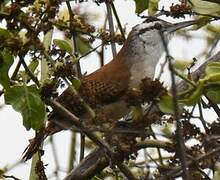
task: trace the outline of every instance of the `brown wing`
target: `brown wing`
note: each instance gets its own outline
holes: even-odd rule
[[[105,79],[104,75],[102,78],[94,79],[88,78],[84,79],[80,93],[85,100],[92,106],[99,105],[107,104],[115,101],[123,95],[127,88],[127,84],[123,86],[119,79],[117,81],[113,79],[105,80]]]
[[[114,102],[118,99],[124,94],[128,87],[128,82],[130,75],[126,65],[121,62],[122,61],[117,61],[115,60],[104,66],[100,69],[89,75],[84,77],[82,80],[82,85],[79,91],[79,93],[85,101],[89,104],[94,108],[97,105],[110,104],[108,103]],[[57,99],[58,103],[59,102],[69,110],[73,113],[79,116],[83,114],[86,111],[79,99],[79,98],[74,95],[71,91],[70,89],[66,89]]]
[[[96,104],[103,104],[110,103],[115,101],[122,96],[127,89],[128,87],[128,82],[130,75],[126,65],[124,64],[120,61],[115,60],[106,65],[99,70],[86,77],[83,79],[82,94],[87,100],[88,98],[88,102],[93,105]],[[85,93],[86,97],[84,96],[84,91]]]

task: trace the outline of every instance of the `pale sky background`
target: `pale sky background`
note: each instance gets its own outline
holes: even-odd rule
[[[22,118],[20,114],[16,112],[9,106],[5,106],[0,109],[0,118],[1,122],[0,129],[0,140],[1,144],[0,153],[0,169],[1,169],[7,166],[9,167],[13,164],[21,159],[21,155],[25,148],[28,144],[28,139],[33,138],[34,134],[32,130],[28,131],[23,127],[22,122]],[[205,41],[200,38],[204,35],[203,34],[196,32],[194,34],[198,37],[189,41],[185,41],[181,38],[174,38],[170,44],[170,51],[172,56],[177,59],[181,59],[190,60],[195,57],[204,49],[205,45]],[[142,21],[141,19],[136,16],[134,12],[135,8],[134,2],[130,0],[125,1],[123,0],[119,0],[114,2],[116,8],[123,26],[126,23],[127,32],[130,32],[131,27]],[[67,161],[69,153],[70,132],[66,131],[56,134],[54,137],[55,141],[55,145],[58,150],[58,157],[61,167],[64,171],[67,167]],[[18,166],[7,173],[7,175],[13,175],[18,178],[24,180],[28,179],[30,170],[31,160]],[[98,61],[95,61],[97,55],[90,55],[88,60],[83,59],[81,63],[84,72],[90,73],[96,69],[99,65]],[[46,168],[46,172],[50,174],[54,169],[53,157],[52,155],[51,146],[45,146],[45,154],[46,154],[43,158],[44,163],[49,165]],[[105,10],[105,5],[97,6],[93,3],[82,3],[81,5],[85,6],[85,10],[97,13],[100,13],[100,18],[99,22],[104,22],[102,17]],[[111,52],[108,47],[105,52],[106,62],[112,59]],[[0,106],[4,103],[2,96],[0,99]],[[59,173],[61,180],[65,173]],[[214,115],[209,117],[214,121],[215,117]],[[171,18],[166,18],[167,21],[171,20]],[[168,1],[164,0],[160,3],[164,4],[163,2]],[[179,2],[175,0],[171,2]],[[95,25],[99,25],[98,23]]]

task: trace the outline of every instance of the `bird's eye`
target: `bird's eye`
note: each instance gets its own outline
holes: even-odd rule
[[[158,30],[161,30],[162,29],[162,25],[159,23],[155,23],[154,28]]]

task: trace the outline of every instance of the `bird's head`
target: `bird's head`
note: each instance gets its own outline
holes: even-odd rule
[[[133,27],[132,31],[129,34],[127,40],[125,44],[125,47],[128,52],[128,56],[133,56],[139,54],[153,56],[156,54],[154,53],[158,54],[158,58],[164,51],[164,49],[161,37],[162,34],[164,38],[167,43],[168,43],[172,36],[173,32],[174,32],[179,29],[198,23],[199,22],[195,20],[193,21],[187,21],[173,24],[157,18],[155,17],[148,17],[146,20],[139,24]]]
[[[158,18],[154,17],[148,17],[146,20],[139,24],[134,27],[129,35],[130,36],[134,38],[137,37],[139,37],[147,43],[149,42],[147,41],[152,41],[152,36],[155,40],[155,41],[159,40],[159,38],[161,32],[164,36],[166,40],[169,40],[174,32],[179,29],[187,27],[194,24],[198,23],[198,21],[196,20],[182,22],[173,24]]]
[[[186,27],[192,25],[196,23],[196,21],[190,21],[179,23],[173,24],[154,17],[150,17],[140,24],[136,25],[129,34],[127,39],[124,45],[117,58],[121,59],[133,70],[132,77],[135,74],[143,76],[153,77],[155,70],[156,65],[163,56],[164,52],[164,44],[161,38],[162,34],[164,38],[167,43],[171,37],[172,33],[173,32],[181,28]]]

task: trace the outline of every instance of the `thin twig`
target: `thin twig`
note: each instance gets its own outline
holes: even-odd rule
[[[20,60],[23,67],[24,67],[25,71],[28,75],[35,83],[39,88],[40,84],[37,78],[36,76],[35,78],[35,76],[29,69],[22,56],[20,54],[19,56],[19,60]]]
[[[125,164],[122,163],[117,165],[121,172],[125,175],[128,180],[137,180],[137,179],[132,173],[130,170]]]
[[[136,149],[151,148],[161,148],[166,150],[170,152],[170,151],[174,151],[175,149],[174,144],[170,142],[166,141],[158,140],[154,140],[150,139],[152,140],[145,140],[137,143],[136,147],[138,148]]]
[[[74,30],[71,31],[72,35],[74,49],[74,53],[77,58],[78,56],[78,48],[76,40],[77,34],[78,33]],[[66,1],[66,4],[68,9],[70,20],[70,26],[69,28],[72,29],[75,29],[70,27],[73,26],[72,22],[73,22],[74,15],[72,11],[71,6],[69,1]],[[81,69],[79,61],[76,63],[78,77],[80,78],[82,76]]]
[[[120,32],[124,40],[126,39],[125,34],[123,29],[118,15],[115,7],[113,2],[109,3],[111,4],[112,10],[117,22]]]
[[[111,151],[109,147],[105,142],[93,133],[89,131],[88,130],[81,122],[79,118],[73,114],[68,110],[64,107],[58,102],[54,100],[48,99],[47,102],[49,105],[64,117],[67,119],[69,119],[72,124],[78,128],[88,136],[93,142],[99,146],[104,148],[105,149],[109,151],[107,152],[111,152]],[[55,120],[54,123],[56,123]]]
[[[163,165],[163,160],[160,149],[158,147],[157,149],[159,160],[161,165]],[[151,125],[150,128],[150,129],[152,133],[152,137],[156,140],[157,140],[157,138],[154,133]]]
[[[103,39],[100,41],[102,41],[101,46],[101,50],[96,52],[98,53],[99,56],[100,62],[100,67],[104,66],[105,62],[104,61],[104,55],[105,45],[104,47],[105,43]],[[104,30],[105,31],[106,31],[107,21],[107,17],[106,15],[103,26]]]
[[[71,8],[70,3],[68,0],[66,3],[69,13],[70,21],[70,29],[74,29],[70,32],[72,33],[72,37],[74,49],[74,53],[77,58],[78,56],[78,48],[76,39],[77,37],[77,33],[74,28],[71,28],[71,26],[73,26],[72,22],[73,22],[74,15]],[[75,157],[76,151],[75,153],[76,143],[76,135],[73,131],[72,133],[72,137],[70,153],[69,163],[69,167],[68,172],[70,172],[73,168],[73,162],[76,158]],[[78,60],[76,64],[77,74],[78,78],[81,78],[82,76],[82,74],[79,59]],[[80,157],[84,156],[84,154],[85,142],[84,144],[82,140],[80,145]],[[84,137],[85,139],[85,137],[86,136],[82,135],[82,131],[80,135],[81,139]],[[81,153],[82,151],[83,153],[82,155]]]
[[[100,67],[104,66],[105,62],[104,61],[104,44],[103,46],[102,44],[101,49],[99,52],[97,52],[99,56],[100,62]]]
[[[13,73],[11,77],[11,80],[14,80],[15,78],[16,77],[21,65],[21,61],[19,60]]]
[[[205,180],[211,180],[209,176],[210,175],[208,175],[199,167],[198,166],[196,163],[197,169],[202,175],[203,175]],[[214,173],[213,172],[213,174],[214,174]]]
[[[50,140],[49,138],[52,149],[53,156],[54,160],[56,176],[59,177],[59,174],[58,173],[60,168],[59,163],[57,152],[53,139],[53,136],[50,136]]]
[[[110,34],[113,36],[114,34],[114,26],[112,14],[111,7],[108,1],[105,1],[106,6],[107,10],[107,14],[109,25]],[[117,53],[116,50],[116,46],[114,42],[111,42],[111,45],[113,57],[115,57]]]
[[[21,180],[12,175],[11,176],[5,175],[3,175],[1,176],[8,179],[9,178],[16,180]]]
[[[189,121],[190,121],[191,118],[193,118],[193,115],[196,105],[194,105],[191,110],[191,111],[187,113],[187,117],[186,120]]]
[[[203,115],[201,103],[199,101],[198,106],[199,110],[200,118],[199,117],[200,121],[201,121],[206,133],[208,133],[208,130],[206,122]]]
[[[145,130],[135,129],[131,129],[130,127],[126,128],[127,127],[120,128],[116,127],[112,129],[108,129],[96,127],[92,127],[88,129],[92,132],[97,132],[95,131],[105,133],[124,134],[132,134],[139,137],[145,137],[150,136],[154,133],[150,132],[149,132]]]
[[[85,151],[85,136],[82,132],[80,135],[80,155],[79,159],[81,162],[84,157]]]
[[[209,103],[215,112],[218,116],[220,119],[220,110],[217,104],[213,103],[211,99],[210,99],[206,96],[204,96],[208,99]]]
[[[171,87],[171,91],[173,96],[174,114],[174,118],[176,121],[176,127],[177,141],[179,148],[180,152],[179,153],[180,157],[181,165],[183,169],[183,179],[187,180],[189,179],[188,168],[186,162],[186,156],[184,140],[183,135],[181,122],[179,116],[178,108],[177,95],[177,90],[175,80],[175,75],[173,66],[171,61],[171,57],[165,40],[164,37],[164,35],[161,30],[160,33],[161,38],[166,54],[169,68],[171,75],[171,80],[172,84]]]
[[[147,155],[150,159],[152,163],[153,162],[157,167],[161,167],[160,166],[157,162],[157,160],[155,160],[148,152]]]
[[[104,45],[104,43],[101,43],[101,44],[97,46],[91,50],[81,56],[77,59],[78,61],[83,58],[87,56],[91,53],[95,51],[100,47]]]
[[[70,172],[74,167],[74,163],[76,159],[76,134],[75,132],[71,132],[71,144],[70,151],[69,156],[70,154],[69,161],[68,172]]]
[[[167,58],[165,58],[165,61],[159,64],[160,66],[160,71],[157,77],[159,80],[164,72],[164,69],[167,62]]]
[[[187,83],[190,84],[194,89],[196,86],[196,84],[192,81],[188,79],[188,78],[184,76],[176,70],[174,69],[173,69],[175,74],[182,79]]]

